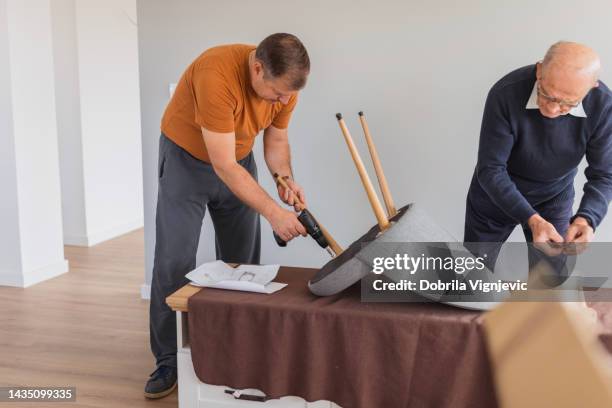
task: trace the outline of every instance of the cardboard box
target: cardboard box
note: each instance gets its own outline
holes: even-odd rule
[[[489,354],[492,362],[498,399],[501,407],[506,408],[554,407],[558,408],[593,407],[612,407],[612,359],[599,340],[597,326],[585,304],[580,302],[526,301],[509,301],[499,306],[484,317],[484,324]]]

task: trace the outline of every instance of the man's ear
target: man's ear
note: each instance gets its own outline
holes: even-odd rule
[[[541,79],[542,75],[542,64],[541,62],[537,62],[536,65],[536,79],[539,80]]]
[[[263,65],[260,61],[256,60],[255,61],[253,65],[255,72],[258,76],[262,74],[263,72]]]
[[[599,81],[595,81],[593,88],[594,87],[595,88],[599,87]]]

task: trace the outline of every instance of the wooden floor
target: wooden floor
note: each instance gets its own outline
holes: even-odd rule
[[[140,288],[144,275],[144,232],[140,230],[90,248],[65,246],[65,255],[70,264],[70,271],[61,276],[25,289],[0,287],[0,386],[75,386],[77,390],[77,401],[72,403],[30,403],[26,404],[4,403],[0,405],[14,408],[51,406],[55,408],[68,407],[177,407],[177,393],[156,401],[146,400],[143,396],[144,383],[155,367],[149,344],[148,321],[148,301],[140,299]]]

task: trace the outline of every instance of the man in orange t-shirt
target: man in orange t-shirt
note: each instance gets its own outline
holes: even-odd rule
[[[265,161],[271,174],[277,173],[285,178],[291,190],[278,186],[278,192],[282,201],[301,211],[295,196],[305,203],[304,190],[293,181],[287,127],[300,90],[305,86],[310,67],[308,53],[298,38],[291,34],[272,34],[256,46],[238,44],[213,47],[202,54],[183,72],[162,119],[159,155],[155,256],[151,289],[150,320],[151,347],[156,359],[156,368],[146,384],[145,397],[160,398],[171,393],[176,386],[176,316],[165,303],[165,298],[186,283],[185,274],[195,268],[199,236],[206,208],[210,211],[215,230],[217,259],[229,262],[258,264],[260,257],[260,214],[264,216],[278,235],[286,241],[307,233],[294,212],[283,208],[272,199],[257,182],[257,170],[252,151],[255,137],[263,129]]]

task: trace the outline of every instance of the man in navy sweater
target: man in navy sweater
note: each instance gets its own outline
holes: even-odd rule
[[[482,122],[477,163],[467,197],[464,242],[497,243],[505,242],[517,224],[521,224],[527,241],[546,247],[556,255],[554,243],[586,243],[592,240],[595,230],[606,214],[612,195],[612,92],[599,80],[600,60],[596,53],[584,45],[568,42],[558,42],[550,48],[542,62],[517,69],[505,76],[492,87],[486,101]],[[585,172],[587,180],[578,211],[573,215],[574,189],[573,185],[578,166],[585,154],[588,166]],[[499,251],[499,245],[487,248],[488,264],[493,267]]]

